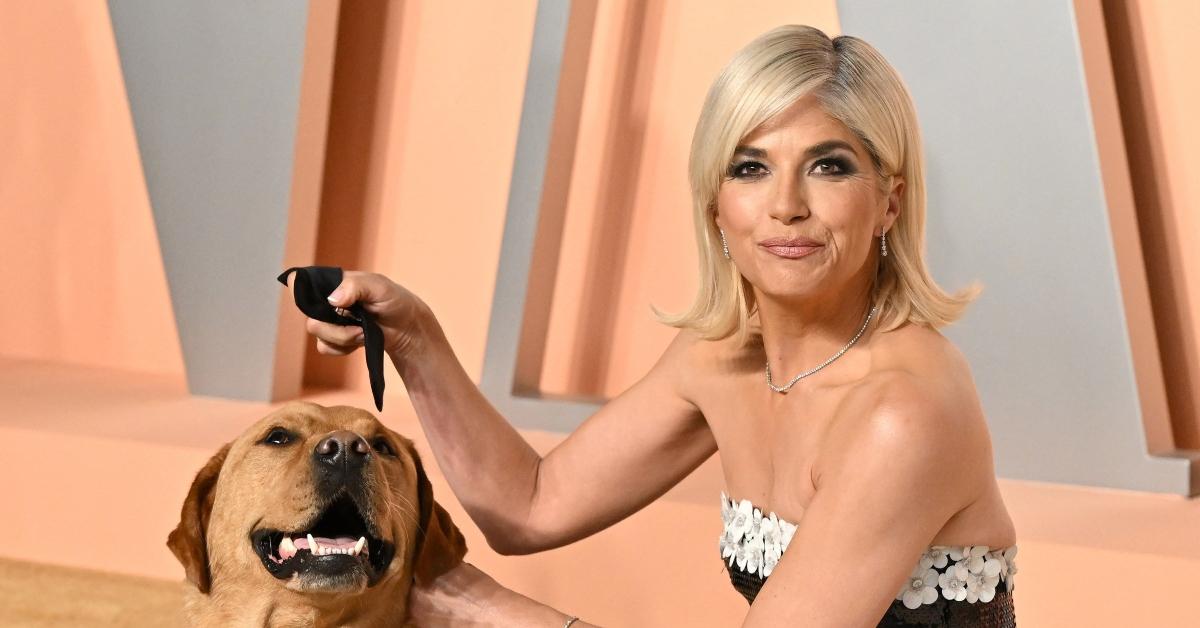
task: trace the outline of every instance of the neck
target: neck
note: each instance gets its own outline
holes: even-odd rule
[[[842,350],[860,330],[873,304],[872,285],[862,282],[847,285],[838,290],[807,299],[781,299],[762,294],[756,290],[757,316],[761,330],[764,350],[775,385],[782,386],[797,375],[815,368]],[[854,347],[859,347],[877,320],[873,318]]]

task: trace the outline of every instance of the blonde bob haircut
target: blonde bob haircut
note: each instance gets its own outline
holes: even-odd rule
[[[729,258],[725,260],[715,219],[716,198],[739,142],[757,127],[806,95],[814,95],[827,114],[845,124],[860,140],[871,157],[881,191],[887,193],[892,175],[905,181],[897,220],[887,232],[888,257],[880,257],[879,245],[873,248],[877,264],[874,285],[880,330],[889,331],[908,321],[938,328],[954,322],[982,289],[977,281],[953,296],[945,292],[934,283],[923,258],[926,202],[923,155],[915,109],[900,77],[885,59],[865,41],[847,35],[831,39],[818,28],[788,24],[766,32],[737,53],[710,87],[692,138],[688,172],[692,197],[700,279],[698,291],[690,308],[679,314],[667,314],[651,306],[659,321],[669,326],[692,329],[709,341],[734,336],[741,347],[750,337],[750,319],[757,309],[750,284]]]

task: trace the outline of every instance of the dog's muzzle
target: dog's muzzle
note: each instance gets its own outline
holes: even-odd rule
[[[364,480],[365,470],[373,454],[370,446],[359,434],[341,429],[320,440],[313,450],[312,457],[316,494],[323,497],[325,502],[318,516],[300,529],[289,531],[262,529],[252,532],[250,542],[267,569],[276,578],[287,579],[296,574],[335,580],[352,579],[355,573],[365,577],[368,586],[375,583],[384,572],[394,555],[394,545],[381,538],[365,508],[369,501]]]

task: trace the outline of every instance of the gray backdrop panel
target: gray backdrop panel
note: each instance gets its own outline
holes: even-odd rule
[[[109,0],[109,7],[186,366],[191,393],[267,401],[271,395],[280,285],[272,282],[283,260],[308,4],[291,0],[261,0],[253,2],[199,2],[180,0]]]
[[[1073,8],[1071,1],[953,2],[877,2],[842,0],[838,3],[842,32],[868,40],[898,69],[914,96],[925,140],[929,182],[928,257],[938,283],[951,290],[979,277],[986,289],[963,320],[944,331],[970,359],[994,440],[998,474],[1004,477],[1189,494],[1190,460],[1148,456],[1095,136]]]

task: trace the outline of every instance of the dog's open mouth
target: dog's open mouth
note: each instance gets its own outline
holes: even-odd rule
[[[373,533],[354,501],[344,491],[329,504],[307,529],[292,531],[262,529],[252,532],[250,540],[254,549],[269,572],[278,579],[290,579],[295,574],[343,580],[365,575],[368,586],[373,585],[385,571],[394,556],[394,545]]]

